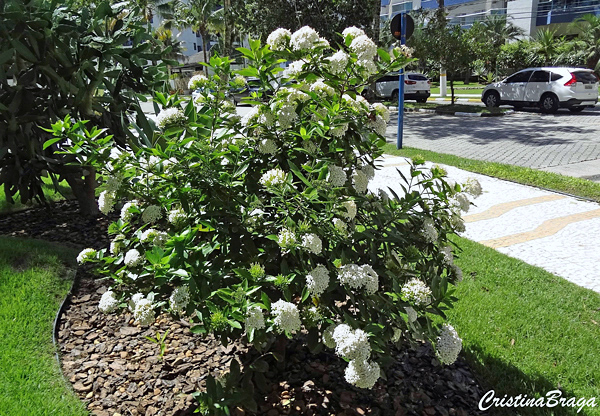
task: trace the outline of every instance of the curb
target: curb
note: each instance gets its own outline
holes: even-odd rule
[[[56,314],[55,319],[53,323],[53,327],[52,340],[54,346],[55,352],[55,357],[57,361],[58,366],[63,379],[70,387],[71,385],[70,381],[66,378],[62,368],[61,361],[59,354],[59,350],[58,335],[60,320],[66,309],[70,304],[72,296],[75,290],[79,289],[80,278],[79,269],[76,267],[71,287],[62,302]]]
[[[409,108],[405,108],[404,111],[406,113],[415,113],[417,112],[422,113],[426,113],[451,116],[468,117],[499,117],[507,115],[514,113],[514,110],[509,110],[505,112],[499,113],[479,113],[457,112],[446,112],[440,111],[433,109],[423,109]],[[389,107],[389,110],[397,112],[397,107]]]

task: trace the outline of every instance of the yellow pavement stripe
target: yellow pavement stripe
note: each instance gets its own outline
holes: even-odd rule
[[[508,202],[495,205],[483,212],[462,217],[466,223],[468,223],[496,218],[516,208],[540,203],[563,199],[566,196],[558,195],[549,195]]]
[[[568,225],[576,222],[588,220],[600,217],[600,209],[589,211],[548,220],[545,221],[534,230],[507,236],[500,238],[482,241],[478,242],[492,248],[497,248],[506,247],[517,244],[554,235]]]

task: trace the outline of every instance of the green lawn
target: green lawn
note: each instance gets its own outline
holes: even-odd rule
[[[60,192],[56,191],[52,182],[49,178],[43,178],[44,183],[43,187],[46,198],[50,202],[58,201],[64,199],[63,194],[68,197],[72,197],[72,193],[66,181],[59,182]],[[26,204],[20,203],[20,198],[18,193],[13,198],[15,203],[11,204],[6,200],[4,190],[4,185],[0,183],[0,214],[19,211],[35,206],[39,206],[36,202],[31,202]]]
[[[55,356],[55,351],[52,341],[52,325],[57,311],[71,284],[77,252],[46,243],[37,241],[0,237],[0,313],[0,337],[1,341],[0,364],[0,415],[4,416],[87,415],[85,407],[72,391],[63,378]]]
[[[526,394],[530,397],[543,395],[560,387],[564,392],[563,397],[594,397],[600,394],[600,360],[595,356],[600,346],[600,294],[582,288],[538,268],[466,239],[457,238],[457,242],[464,250],[456,262],[463,270],[465,278],[458,286],[456,296],[460,299],[449,313],[449,320],[463,339],[465,355],[482,382],[496,391],[496,396]],[[523,414],[548,415],[576,414],[575,411],[544,408],[520,412]],[[585,408],[579,414],[600,415],[600,407],[593,409]],[[504,409],[506,415],[517,415],[516,409]]]
[[[568,193],[600,202],[600,184],[584,179],[547,172],[505,164],[468,159],[457,156],[445,154],[407,147],[398,150],[394,144],[387,144],[384,148],[384,153],[412,158],[419,155],[429,161],[454,166],[462,169],[524,184]]]

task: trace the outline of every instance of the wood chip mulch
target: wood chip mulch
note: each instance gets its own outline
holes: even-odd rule
[[[248,348],[240,342],[223,347],[212,337],[201,337],[191,333],[187,322],[174,320],[166,315],[159,316],[155,324],[149,328],[136,326],[130,313],[104,315],[97,309],[98,301],[110,283],[92,277],[80,268],[82,278],[60,320],[58,330],[59,346],[64,374],[93,415],[104,416],[153,415],[176,416],[192,414],[198,405],[190,394],[203,388],[208,373],[218,376],[227,371],[231,360],[236,359],[243,363],[248,359]],[[285,368],[280,370],[273,364],[265,375],[266,384],[257,390],[258,415],[382,415],[400,416],[409,415],[470,416],[481,415],[476,406],[485,391],[478,383],[462,357],[452,366],[440,367],[430,347],[424,344],[414,350],[407,346],[396,351],[394,364],[387,370],[387,380],[380,379],[373,390],[366,391],[354,388],[344,381],[345,362],[328,351],[312,355],[295,339],[287,347]],[[95,220],[83,219],[77,215],[75,202],[64,202],[50,212],[44,209],[34,209],[0,218],[0,234],[44,239],[80,247],[105,248],[109,242],[106,232],[110,219],[103,216]],[[168,331],[164,358],[159,357],[159,346],[144,338]],[[240,409],[234,409],[233,414],[239,416],[249,414]]]

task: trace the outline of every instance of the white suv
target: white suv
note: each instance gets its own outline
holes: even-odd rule
[[[482,102],[489,107],[494,107],[504,104],[509,104],[516,108],[523,107],[539,107],[544,113],[554,113],[560,108],[567,108],[573,112],[581,111],[586,107],[594,106],[598,100],[598,79],[592,70],[581,68],[551,67],[540,67],[538,68],[527,68],[512,75],[500,82],[486,86],[482,93]]]
[[[404,96],[405,100],[415,100],[424,103],[430,95],[430,86],[431,82],[425,75],[418,73],[405,73]],[[399,75],[396,73],[391,73],[377,80],[375,84],[375,90],[372,94],[377,98],[390,98],[392,102],[397,102],[399,95]]]

